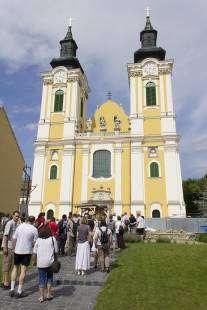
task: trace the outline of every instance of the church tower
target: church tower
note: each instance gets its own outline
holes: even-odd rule
[[[37,216],[39,212],[51,210],[50,211],[58,217],[70,210],[71,206],[75,154],[74,137],[77,132],[82,132],[84,129],[87,110],[87,101],[89,89],[87,80],[82,67],[76,55],[78,47],[73,37],[71,23],[64,39],[60,41],[60,57],[52,59],[51,64],[52,70],[42,74],[43,82],[42,98],[40,116],[38,127],[37,139],[35,143],[35,148],[32,185],[33,190],[31,194],[29,208],[29,213]]]
[[[185,217],[185,208],[183,196],[180,162],[178,149],[179,137],[176,131],[175,116],[172,93],[172,75],[173,61],[165,58],[166,53],[164,49],[157,46],[157,32],[152,26],[148,10],[144,29],[140,34],[141,48],[134,53],[134,63],[128,65],[128,72],[130,88],[130,111],[131,133],[132,138],[131,147],[131,201],[132,211],[141,210],[146,217]]]

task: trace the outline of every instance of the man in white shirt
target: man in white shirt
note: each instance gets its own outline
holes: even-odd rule
[[[140,235],[142,241],[144,239],[145,227],[145,221],[143,216],[141,216],[141,211],[137,211],[137,219],[136,217],[137,223],[137,234]]]
[[[18,268],[20,265],[21,270],[20,271],[19,282],[17,294],[16,298],[21,298],[25,296],[22,291],[22,289],[27,268],[29,266],[33,249],[34,244],[38,236],[38,232],[36,227],[34,227],[35,217],[30,215],[27,222],[20,225],[18,227],[15,232],[13,237],[14,247],[14,265],[11,276],[11,287],[10,296],[14,298],[15,292],[14,294],[15,283],[17,275]]]
[[[7,221],[4,230],[3,240],[2,243],[3,254],[2,273],[2,285],[3,289],[8,289],[10,288],[9,281],[9,274],[11,270],[13,262],[13,244],[12,239],[16,229],[19,224],[19,221],[20,215],[19,211],[14,211],[12,215],[12,219]]]

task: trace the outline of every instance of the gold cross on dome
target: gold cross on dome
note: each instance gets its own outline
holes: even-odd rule
[[[69,19],[69,27],[72,27],[72,21],[76,20],[75,19],[71,17]]]
[[[109,101],[112,97],[112,94],[109,90],[107,94],[107,95]]]
[[[146,9],[146,16],[149,17],[150,17],[150,12],[151,10],[148,6]]]

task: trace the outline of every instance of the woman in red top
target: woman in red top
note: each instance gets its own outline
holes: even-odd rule
[[[38,230],[43,226],[44,226],[45,222],[45,214],[46,213],[42,212],[40,214],[39,212],[38,218],[36,220],[35,225]]]
[[[58,236],[58,232],[59,232],[57,223],[56,222],[54,216],[49,222],[49,226],[51,230],[53,236],[56,237]]]

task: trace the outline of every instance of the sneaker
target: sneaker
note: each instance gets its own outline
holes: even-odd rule
[[[26,297],[29,295],[24,293],[24,292],[20,293],[17,293],[16,297],[17,299]]]
[[[82,276],[85,276],[86,273],[83,269],[82,272]]]
[[[10,289],[10,285],[6,285],[3,283],[2,282],[1,288],[4,290],[9,290]]]
[[[10,297],[14,297],[15,295],[15,291],[14,290],[10,290],[9,295]]]

